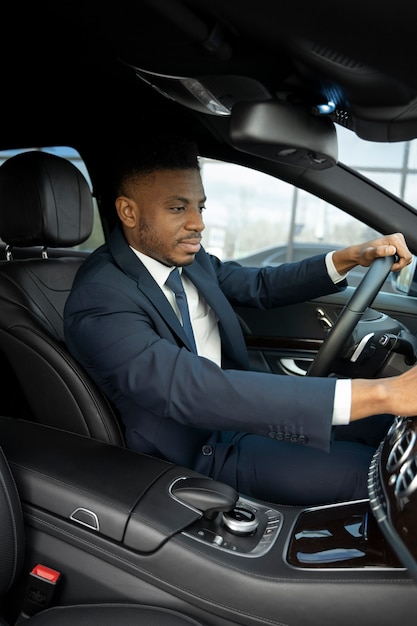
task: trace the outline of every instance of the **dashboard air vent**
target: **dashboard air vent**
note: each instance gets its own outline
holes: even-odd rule
[[[416,433],[410,429],[404,432],[401,436],[394,444],[387,460],[387,471],[392,472],[400,468],[403,463],[407,460],[410,455],[416,441],[417,437]]]
[[[397,498],[402,498],[406,497],[409,498],[417,488],[417,455],[415,455],[407,460],[402,467],[397,478],[395,486],[395,494]]]

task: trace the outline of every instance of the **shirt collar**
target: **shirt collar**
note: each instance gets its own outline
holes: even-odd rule
[[[174,266],[169,267],[160,262],[153,258],[146,255],[130,246],[133,251],[144,265],[149,272],[160,287],[164,285],[170,273],[174,268]],[[179,268],[181,273],[181,268]]]

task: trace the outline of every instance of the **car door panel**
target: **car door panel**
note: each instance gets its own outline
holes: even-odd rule
[[[236,307],[235,311],[238,316],[245,334],[245,338],[249,353],[251,366],[254,370],[290,375],[303,375],[308,368],[321,346],[328,330],[336,320],[346,303],[354,292],[354,287],[348,287],[345,291],[290,306],[276,308],[266,311],[243,307]],[[384,314],[402,324],[415,336],[417,332],[417,299],[398,294],[380,292],[374,301],[372,309]],[[368,323],[371,331],[373,330],[372,319]]]

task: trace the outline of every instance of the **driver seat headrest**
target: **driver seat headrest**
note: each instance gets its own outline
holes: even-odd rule
[[[69,161],[61,157],[40,151],[31,151],[16,155],[6,160],[0,168],[0,235],[5,244],[9,246],[28,247],[35,246],[52,247],[71,247],[81,244],[90,236],[93,226],[93,203],[91,190],[85,178],[78,168]]]

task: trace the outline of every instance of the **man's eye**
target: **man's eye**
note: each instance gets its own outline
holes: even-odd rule
[[[186,210],[186,207],[184,206],[179,206],[177,207],[171,207],[170,211],[178,213]],[[199,212],[202,213],[206,208],[207,207],[203,206],[198,208]]]

